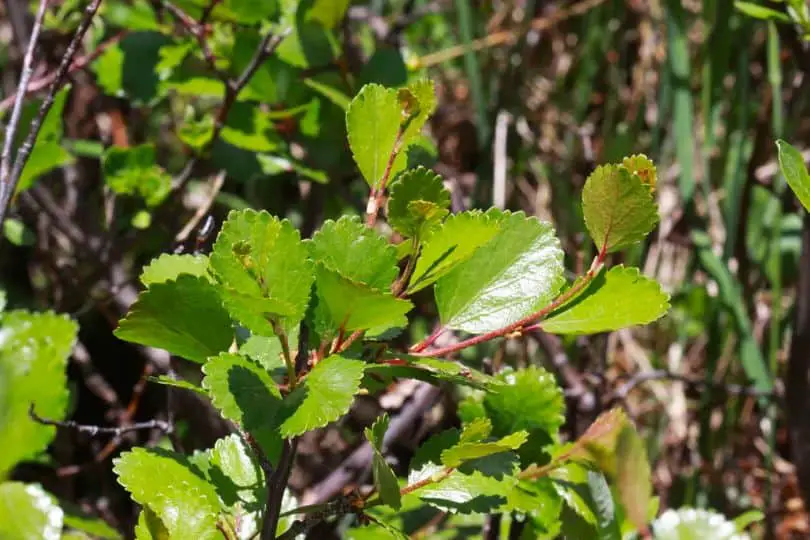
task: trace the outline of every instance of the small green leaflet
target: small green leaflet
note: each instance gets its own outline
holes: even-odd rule
[[[616,330],[630,326],[647,324],[656,320],[665,314],[669,308],[669,296],[663,292],[657,282],[642,275],[637,268],[628,268],[620,265],[599,273],[583,293],[541,322],[543,330],[550,333],[565,334],[588,334]]]
[[[459,443],[441,452],[441,463],[448,467],[458,467],[464,462],[492,455],[517,449],[525,443],[528,437],[528,432],[521,430],[510,434],[498,440],[486,441],[491,431],[491,422],[486,417],[474,420],[466,426],[462,432]]]
[[[623,165],[608,164],[598,167],[587,179],[582,195],[582,206],[586,226],[598,249],[613,252],[629,246],[644,239],[659,222],[658,209],[652,195],[652,188],[642,176],[633,173]]]
[[[139,280],[147,287],[155,283],[163,283],[167,281],[175,280],[180,275],[187,274],[200,277],[207,277],[208,265],[208,257],[204,255],[179,254],[163,254],[154,259],[143,269]]]
[[[400,489],[395,475],[393,471],[386,461],[382,451],[384,436],[388,426],[389,420],[387,415],[381,415],[374,423],[371,427],[364,430],[365,435],[372,447],[373,452],[372,467],[374,482],[383,503],[396,509],[401,508],[401,502]]]
[[[798,150],[783,140],[777,140],[778,155],[778,159],[781,171],[787,182],[806,210],[810,211],[810,175],[808,173],[804,158]]]
[[[415,169],[408,170],[399,175],[391,185],[387,208],[388,220],[393,229],[406,236],[424,238],[433,226],[437,224],[447,215],[450,204],[450,193],[444,186],[442,179],[439,175],[421,166]]]

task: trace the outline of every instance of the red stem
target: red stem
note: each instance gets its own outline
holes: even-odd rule
[[[433,334],[422,343],[418,344],[411,349],[411,354],[415,356],[430,357],[447,355],[478,344],[519,331],[523,331],[529,325],[546,316],[564,304],[583,290],[586,286],[590,284],[596,274],[596,270],[602,265],[607,255],[606,246],[603,246],[598,255],[594,260],[590,268],[583,278],[545,307],[505,327],[486,333],[478,335],[449,346],[424,352],[428,345],[438,337]]]

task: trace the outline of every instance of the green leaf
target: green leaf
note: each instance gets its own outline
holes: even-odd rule
[[[748,535],[739,533],[734,524],[721,514],[710,510],[683,507],[679,509],[668,509],[663,513],[651,524],[656,540],[700,540],[710,538],[714,540],[728,540],[748,538]]]
[[[751,525],[762,521],[766,518],[764,514],[760,509],[751,509],[739,515],[732,520],[738,532],[742,532]]]
[[[325,426],[341,417],[348,411],[359,388],[365,365],[362,361],[349,359],[336,355],[332,355],[317,364],[297,388],[284,399],[286,417],[280,428],[280,434],[286,438],[297,436],[313,429]]]
[[[783,140],[777,140],[778,158],[780,169],[788,184],[807,211],[810,211],[810,175],[807,170],[803,156],[798,150]]]
[[[258,364],[240,355],[229,353],[223,353],[208,360],[202,369],[205,375],[201,385],[208,391],[214,405],[224,417],[237,423],[254,436],[271,461],[275,463],[281,448],[281,440],[278,433],[278,429],[282,416],[282,398],[276,384],[266,370]]]
[[[143,507],[139,515],[137,524],[135,530],[135,540],[165,540],[169,538],[169,532],[155,513],[147,507]]]
[[[565,334],[587,334],[617,330],[631,326],[649,324],[662,316],[669,310],[669,296],[663,292],[657,282],[642,275],[637,268],[627,268],[620,265],[599,274],[580,296],[557,312],[541,322],[543,330],[550,333]]]
[[[115,193],[130,195],[137,193],[143,198],[148,206],[155,206],[161,203],[171,190],[171,176],[156,164],[155,147],[151,144],[144,144],[139,146],[123,148],[112,146],[106,150],[102,159],[105,182]]]
[[[627,423],[620,433],[617,441],[616,452],[616,484],[620,500],[631,523],[635,526],[637,530],[641,530],[647,526],[647,512],[652,494],[651,471],[644,443],[632,425]]]
[[[54,437],[55,428],[34,422],[29,416],[29,406],[33,403],[39,416],[60,421],[65,415],[68,406],[69,394],[66,384],[66,374],[67,360],[73,346],[78,328],[75,322],[65,317],[51,313],[40,313],[34,314],[23,311],[11,311],[0,314],[0,440],[6,441],[0,454],[0,479],[20,461],[34,458],[44,450]]]
[[[371,445],[373,451],[372,466],[374,484],[378,491],[382,503],[397,509],[401,508],[401,501],[400,490],[396,476],[391,468],[386,461],[382,451],[384,435],[387,429],[389,421],[387,415],[381,415],[374,423],[371,427],[364,430],[365,435]]]
[[[26,484],[19,482],[0,483],[0,537],[4,540],[27,540],[31,539],[58,540],[62,532],[63,520],[63,511],[49,494],[38,484]]]
[[[492,388],[490,392],[481,396],[470,396],[461,405],[463,419],[468,422],[483,415],[491,420],[493,428],[493,435],[497,437],[506,437],[520,430],[526,430],[529,435],[528,440],[518,452],[524,465],[545,459],[544,447],[557,440],[558,432],[564,421],[564,402],[562,393],[552,374],[539,367],[532,366],[518,371],[507,371],[497,376],[505,384]]]
[[[642,240],[649,234],[657,224],[659,219],[657,206],[652,196],[651,185],[644,178],[621,165],[605,165],[599,167],[589,176],[583,189],[582,198],[583,212],[586,226],[593,240],[599,249],[613,252],[622,249]]]
[[[121,339],[143,345],[162,348],[175,355],[197,362],[204,362],[207,358],[227,349],[232,342],[233,334],[230,317],[223,307],[215,289],[207,279],[190,275],[180,275],[176,280],[153,284],[145,291],[141,293],[125,319],[121,320],[114,334]]]
[[[154,102],[165,90],[160,84],[157,68],[161,63],[160,51],[163,46],[174,47],[174,42],[170,37],[154,31],[129,32],[123,39],[107,48],[93,64],[92,69],[101,88],[107,95],[123,98],[129,98],[135,105],[148,105]]]
[[[54,169],[68,164],[73,161],[72,155],[62,147],[63,129],[63,113],[70,87],[65,87],[54,96],[54,102],[43,122],[41,128],[22,173],[15,192],[21,192],[31,187],[37,178]],[[30,103],[25,107],[20,122],[20,126],[28,126],[33,118],[38,112],[41,103]],[[22,130],[18,135],[27,134],[27,130]]]
[[[520,430],[500,439],[488,442],[464,442],[464,433],[462,433],[462,441],[457,445],[442,452],[441,457],[442,463],[449,467],[457,467],[464,462],[511,450],[516,450],[522,446],[527,440],[528,436],[528,432]]]
[[[441,176],[422,167],[406,171],[397,176],[390,189],[390,195],[388,201],[388,220],[393,229],[406,236],[414,236],[423,238],[430,229],[441,221],[446,215],[450,206],[450,193],[444,186]]]
[[[222,130],[221,135],[222,140],[236,147],[253,152],[272,152],[278,150],[281,145],[281,140],[275,129],[272,119],[269,114],[253,103],[245,102],[236,102],[230,110],[225,125]]]
[[[364,86],[350,104],[346,114],[347,128],[349,144],[355,161],[368,184],[373,187],[379,186],[390,158],[395,149],[403,118],[403,112],[396,91],[377,84],[369,84]]]
[[[374,289],[384,290],[389,289],[398,272],[395,248],[389,244],[387,240],[374,230],[367,227],[355,216],[343,216],[337,221],[327,220],[308,244],[310,254],[313,259],[346,279],[362,284]]]
[[[236,22],[247,25],[259,23],[268,19],[276,13],[278,3],[274,0],[224,0],[222,7],[234,18]]]
[[[411,302],[394,297],[390,292],[377,290],[349,280],[319,264],[316,268],[316,293],[318,302],[315,308],[315,320],[317,329],[322,338],[329,337],[340,328],[349,331],[399,325],[407,321],[404,317],[414,307]]]
[[[753,2],[743,1],[738,0],[734,2],[734,7],[741,12],[751,17],[762,20],[774,20],[776,21],[790,23],[791,21],[790,17],[784,13]]]
[[[296,325],[302,319],[307,308],[313,276],[312,265],[307,256],[307,250],[301,241],[299,232],[286,220],[282,221],[264,211],[244,210],[230,213],[219,234],[210,257],[210,265],[224,288],[221,292],[225,305],[233,317],[253,332],[263,335],[275,335],[273,320],[281,318],[288,327]]]
[[[520,213],[505,212],[501,229],[495,237],[477,251],[466,261],[438,280],[435,289],[436,301],[442,323],[447,327],[474,333],[483,333],[498,329],[515,322],[548,304],[564,284],[563,253],[551,225]]]
[[[507,497],[514,487],[517,481],[509,476],[506,480],[499,480],[476,471],[469,475],[454,471],[450,476],[439,482],[430,484],[413,492],[425,502],[441,510],[453,513],[484,513],[492,511],[507,504]]]
[[[474,210],[452,215],[426,240],[418,260],[407,292],[411,294],[428,286],[460,264],[468,259],[482,246],[491,240],[501,228],[501,213],[497,211],[482,212]]]
[[[32,246],[36,238],[34,234],[22,221],[8,217],[3,223],[3,234],[10,243],[16,246]]]
[[[335,28],[342,20],[350,4],[350,0],[313,0],[305,18],[308,20],[312,20],[316,21],[326,28],[331,29]]]
[[[114,460],[114,471],[117,475],[119,483],[128,491],[137,503],[152,510],[160,520],[172,539],[182,540],[186,539],[193,540],[214,538],[218,536],[216,524],[221,504],[214,488],[188,460],[186,456],[159,449],[134,448]]]
[[[147,287],[156,283],[164,283],[168,281],[176,280],[181,275],[190,275],[200,277],[207,277],[208,273],[208,256],[202,255],[180,254],[182,255],[170,254],[165,253],[151,261],[148,265],[143,268],[140,278],[140,281]]]
[[[263,507],[265,498],[266,486],[263,472],[258,461],[242,437],[232,434],[216,441],[214,448],[210,452],[210,462],[211,468],[208,472],[208,476],[215,486],[220,498],[229,506],[238,508],[240,503],[250,510],[257,510]]]

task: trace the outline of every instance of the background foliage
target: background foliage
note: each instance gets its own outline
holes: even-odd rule
[[[598,216],[619,193],[591,193],[584,183],[593,170],[609,179],[626,173],[603,165],[643,152],[657,163],[654,194],[661,220],[650,238],[631,229],[609,246],[611,267],[603,286],[640,279],[633,267],[662,284],[672,306],[668,316],[644,328],[624,329],[591,320],[593,336],[567,335],[577,309],[594,314],[587,297],[543,326],[563,337],[537,332],[476,345],[456,355],[484,376],[508,369],[547,369],[562,388],[566,418],[521,416],[528,434],[541,427],[576,441],[603,411],[621,405],[638,427],[644,441],[620,441],[628,455],[647,455],[657,501],[655,535],[674,539],[679,522],[714,523],[707,507],[747,523],[745,511],[760,508],[766,516],[753,533],[802,538],[810,529],[801,494],[810,492],[810,436],[801,421],[808,404],[806,338],[810,236],[802,181],[808,86],[807,8],[804,2],[586,0],[578,2],[438,0],[371,1],[103,0],[69,72],[70,86],[58,92],[23,172],[0,247],[0,281],[4,294],[0,349],[0,536],[25,533],[8,527],[28,524],[47,538],[66,534],[109,537],[135,528],[142,480],[126,474],[140,460],[151,460],[172,446],[159,422],[150,429],[98,435],[31,422],[29,401],[42,417],[109,427],[159,419],[178,425],[173,442],[214,472],[245,461],[245,449],[220,416],[251,426],[234,402],[202,399],[200,389],[215,393],[234,364],[249,356],[259,408],[274,403],[269,371],[287,369],[260,339],[276,334],[265,318],[248,318],[259,309],[280,314],[279,324],[300,320],[310,278],[350,293],[317,297],[329,316],[316,317],[318,334],[336,335],[335,310],[358,329],[392,324],[353,310],[351,300],[391,284],[409,242],[392,247],[361,231],[392,147],[403,147],[389,170],[419,177],[423,192],[412,193],[404,174],[390,185],[389,221],[377,226],[396,239],[425,235],[441,220],[447,233],[426,243],[407,290],[415,307],[406,333],[386,337],[403,346],[425,339],[438,319],[458,331],[490,331],[489,321],[466,313],[454,282],[486,284],[486,276],[464,275],[421,262],[440,258],[456,234],[487,241],[498,232],[487,225],[500,210],[521,211],[554,224],[566,280],[586,273],[605,228]],[[493,404],[470,388],[440,389],[407,382],[380,394],[358,397],[348,414],[320,409],[287,418],[278,428],[286,436],[322,427],[301,437],[290,483],[294,506],[330,500],[348,485],[386,484],[383,456],[403,479],[444,458],[418,444],[472,421],[488,408],[521,410],[525,403]],[[22,140],[88,1],[50,1],[17,143]],[[7,123],[36,6],[22,0],[5,0],[0,21],[3,123]],[[160,472],[186,486],[202,521],[166,525],[195,535],[219,501],[249,507],[267,495],[249,490],[258,477],[255,467],[225,473],[243,480],[225,500],[180,466]],[[547,241],[541,224],[515,222],[514,240],[468,256],[498,260]],[[277,249],[289,254],[290,268],[258,280],[232,245],[262,239],[266,251],[247,254],[262,266]],[[454,516],[449,526],[459,535],[492,537],[510,522],[494,513],[487,517]],[[436,110],[405,101],[411,120],[398,138],[403,103],[394,88],[409,85],[418,104],[429,97],[420,80],[436,81]],[[358,235],[375,256],[343,261],[322,249]],[[604,479],[565,469],[589,492],[567,494],[605,505]],[[420,501],[406,493],[400,510],[384,519],[417,535],[432,530],[408,527]],[[234,355],[226,322],[233,316],[255,335]],[[281,452],[276,430],[255,433],[268,456]],[[365,536],[333,522],[310,533]],[[614,318],[628,299],[617,293],[615,301],[600,302]],[[22,506],[41,510],[29,520],[5,518]],[[516,430],[492,420],[491,437],[500,440]],[[224,303],[209,292],[214,282],[230,284]],[[275,51],[256,60],[255,51],[267,36]],[[396,199],[435,201],[434,206],[396,205]],[[172,306],[170,317],[149,318],[158,306]],[[387,441],[380,441],[383,411],[389,417]],[[211,252],[209,271],[194,251]],[[154,379],[184,388],[170,393]],[[776,139],[797,142],[792,153]],[[182,249],[182,258],[155,256]],[[134,302],[138,310],[118,326]],[[426,287],[435,282],[436,306]],[[645,508],[628,520],[645,520]]]

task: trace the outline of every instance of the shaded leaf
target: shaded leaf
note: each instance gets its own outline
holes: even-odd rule
[[[340,328],[349,331],[394,326],[407,322],[404,318],[413,306],[411,302],[394,297],[390,292],[377,290],[349,280],[319,264],[316,268],[316,293],[318,302],[315,308],[315,316],[317,329],[322,338],[329,337]]]
[[[452,215],[427,239],[423,246],[408,287],[408,294],[413,293],[426,287],[449,272],[456,266],[470,258],[479,248],[491,240],[497,233],[501,225],[501,213],[497,211],[481,212],[475,210]]]
[[[142,292],[114,333],[118,338],[143,345],[166,349],[171,353],[196,362],[203,362],[209,357],[217,354],[230,346],[233,336],[230,318],[222,305],[216,291],[207,279],[190,275],[180,275],[176,280],[152,284],[150,288]]]
[[[804,159],[801,153],[795,148],[783,140],[777,140],[778,156],[779,165],[782,173],[791,189],[800,201],[806,210],[810,211],[810,179]]]
[[[388,426],[389,420],[387,415],[383,415],[375,421],[371,427],[364,430],[365,435],[371,445],[373,451],[372,464],[372,469],[375,487],[377,488],[382,503],[397,509],[401,508],[401,501],[400,490],[396,476],[391,468],[386,461],[382,449],[384,436]]]
[[[222,413],[223,417],[238,423],[256,439],[273,463],[280,453],[281,443],[278,428],[281,421],[282,399],[279,390],[267,371],[256,363],[240,355],[229,353],[223,353],[210,359],[202,368],[205,375],[202,385],[208,392],[215,407]]]
[[[338,419],[348,411],[360,386],[365,364],[361,361],[349,359],[336,355],[332,355],[317,364],[300,385],[284,399],[285,419],[280,428],[280,434],[286,438],[299,435],[316,428],[322,427]]]
[[[594,242],[599,249],[613,252],[631,245],[644,239],[658,223],[658,208],[652,197],[650,184],[640,176],[619,165],[604,165],[597,168],[588,178],[582,192],[582,206],[586,226]]]
[[[393,228],[405,236],[416,236],[423,238],[427,232],[444,218],[450,206],[450,193],[444,186],[441,176],[422,167],[405,171],[399,175],[391,185],[388,203],[388,221]]]
[[[64,418],[68,406],[69,394],[66,384],[66,371],[68,357],[72,349],[78,329],[76,323],[66,317],[50,313],[30,313],[23,311],[11,311],[0,314],[0,440],[5,441],[0,457],[0,479],[20,461],[34,458],[44,451],[55,435],[55,428],[34,422],[29,416],[29,405],[34,404],[38,415],[59,421]]]
[[[198,255],[184,254],[180,255],[164,253],[151,261],[148,265],[143,268],[140,278],[140,281],[147,287],[153,284],[175,280],[181,275],[190,275],[200,277],[206,277],[208,269],[208,257],[204,255]]]
[[[129,32],[123,39],[107,48],[92,65],[98,84],[107,95],[131,99],[135,104],[144,105],[151,103],[166,90],[161,88],[157,68],[161,62],[160,51],[163,46],[175,46],[171,38],[156,31]]]
[[[467,260],[437,281],[435,289],[436,301],[442,323],[447,327],[474,333],[483,333],[503,327],[515,322],[548,304],[563,285],[563,252],[550,224],[525,216],[522,212],[514,213],[504,212],[501,229],[487,244],[480,248]]]
[[[313,278],[312,265],[307,256],[307,250],[301,241],[299,232],[286,220],[282,221],[264,211],[259,212],[249,209],[230,213],[219,234],[210,257],[210,265],[223,287],[221,294],[228,311],[241,323],[253,332],[263,335],[275,335],[273,321],[282,317],[288,328],[296,325],[303,317],[307,307]]]
[[[114,460],[114,471],[117,475],[119,483],[129,492],[134,500],[141,505],[149,508],[160,520],[172,539],[182,540],[186,539],[193,540],[216,538],[218,534],[216,523],[220,508],[220,502],[214,489],[188,461],[185,456],[159,449],[134,448]]]
[[[263,506],[266,491],[264,475],[259,463],[249,447],[242,438],[235,433],[216,441],[215,445],[211,452],[210,462],[211,466],[208,475],[221,499],[230,507],[242,503],[248,508],[256,510]]]
[[[669,296],[663,291],[657,282],[642,275],[638,269],[616,266],[605,272],[599,273],[585,291],[574,300],[541,322],[543,330],[550,333],[567,334],[588,334],[616,330],[630,326],[647,324],[656,320],[665,314],[669,308]]]
[[[59,540],[62,530],[64,513],[52,497],[38,484],[26,484],[19,482],[0,483],[0,538],[7,540],[27,540],[31,539],[54,540]]]

